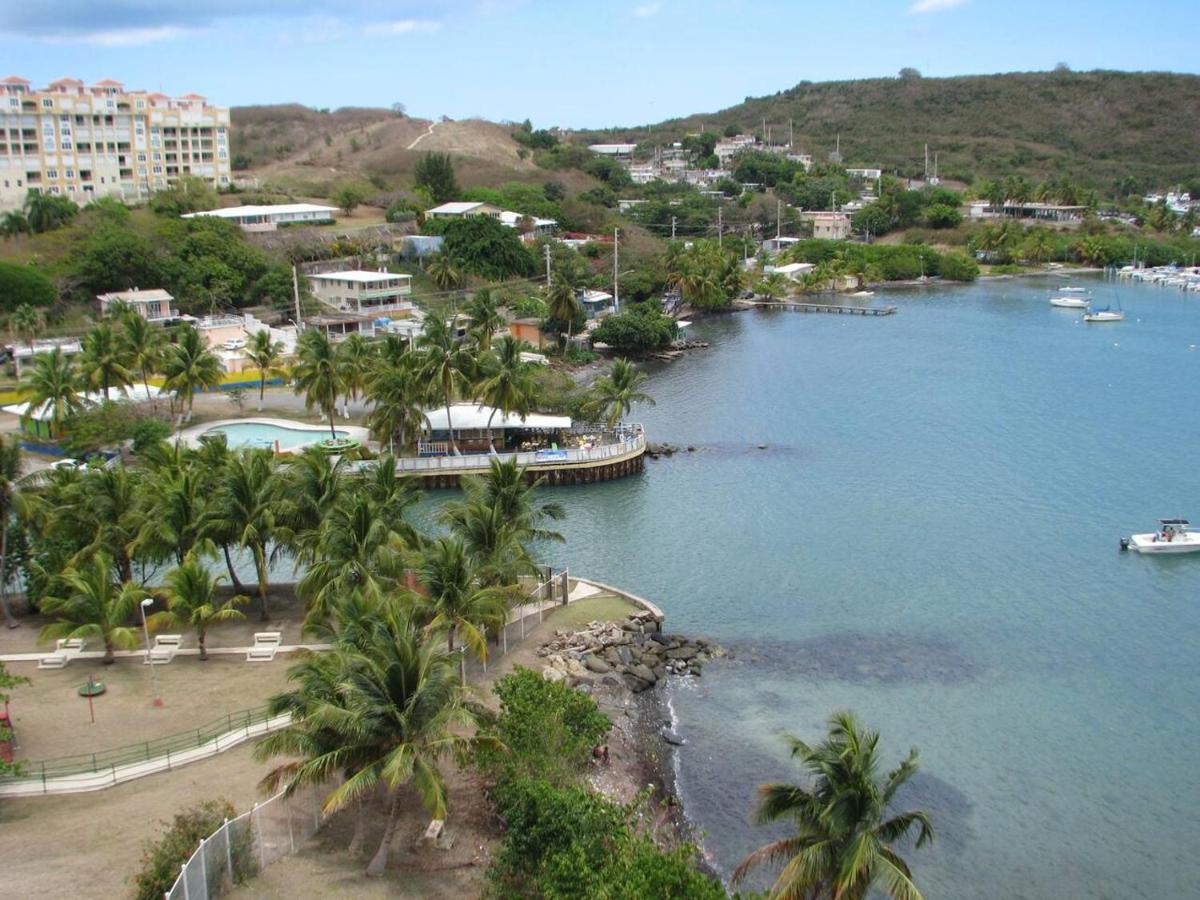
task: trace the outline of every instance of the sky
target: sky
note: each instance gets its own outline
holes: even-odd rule
[[[928,77],[1048,69],[1063,61],[1075,69],[1200,71],[1200,56],[1185,50],[1195,14],[1194,0],[1010,0],[845,0],[841,3],[771,0],[323,0],[0,0],[0,66],[41,86],[66,75],[89,83],[113,77],[129,88],[203,94],[218,105],[296,102],[315,107],[404,105],[410,116],[532,121],[536,127],[634,126],[698,112],[710,112],[805,81],[894,76],[903,67],[915,67]]]

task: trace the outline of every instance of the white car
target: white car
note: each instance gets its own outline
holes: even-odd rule
[[[87,463],[81,460],[68,458],[56,461],[50,465],[51,469],[59,469],[82,470],[87,469]]]
[[[230,351],[234,351],[244,349],[246,346],[246,341],[241,338],[232,338],[224,342],[223,349]]]

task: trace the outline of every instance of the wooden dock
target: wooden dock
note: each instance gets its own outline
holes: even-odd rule
[[[891,315],[897,312],[897,307],[893,306],[880,307],[794,302],[785,302],[770,305],[802,312],[871,316],[884,316]]]

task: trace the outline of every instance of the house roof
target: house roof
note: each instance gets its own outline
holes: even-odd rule
[[[511,227],[517,227],[522,218],[528,218],[534,227],[551,227],[557,225],[557,221],[552,219],[533,217],[517,212],[506,210],[500,212],[499,219],[502,223]]]
[[[144,290],[135,289],[126,291],[105,293],[98,295],[98,299],[107,302],[116,301],[130,303],[142,302],[169,301],[175,300],[172,294],[163,289],[152,289]]]
[[[293,214],[308,212],[323,212],[331,214],[337,211],[336,207],[325,206],[315,204],[298,203],[294,204],[250,205],[222,208],[188,214],[181,218],[192,218],[202,216],[215,216],[223,218],[240,218],[254,216],[263,216]]]
[[[346,271],[324,273],[309,275],[309,279],[314,279],[334,281],[348,281],[362,283],[371,283],[386,279],[411,280],[412,276],[408,274],[362,270],[350,270]]]
[[[515,413],[505,414],[491,407],[467,402],[452,404],[449,415],[450,423],[456,431],[460,429],[483,429],[489,427],[488,422],[491,418],[491,428],[499,430],[512,429],[530,429],[553,430],[571,428],[571,418],[563,416],[555,416],[532,413],[523,418]],[[445,406],[425,411],[430,430],[435,431],[447,431],[447,410]]]
[[[440,215],[461,215],[486,205],[483,201],[457,201],[455,202],[447,202],[427,210],[427,214]]]
[[[143,402],[161,396],[161,389],[153,385],[145,386],[139,384],[111,389],[110,399],[117,401]],[[18,403],[0,408],[5,412],[37,421],[43,421],[50,418],[51,401],[46,401],[33,410],[29,402]],[[103,392],[77,394],[84,406],[96,406],[104,401]]]
[[[204,100],[207,98],[205,96],[194,93],[190,93],[177,98],[184,100]]]
[[[113,79],[107,78],[95,83],[93,86],[100,87],[123,87],[123,83],[117,81]]]
[[[8,76],[1,81],[0,83],[9,84],[29,84],[32,82],[17,76]]]
[[[50,83],[50,87],[70,85],[81,85],[84,83],[78,79],[70,78],[66,78],[58,79]]]

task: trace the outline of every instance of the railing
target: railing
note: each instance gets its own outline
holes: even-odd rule
[[[489,659],[493,663],[508,652],[510,640],[515,644],[524,640],[527,630],[542,622],[547,611],[569,603],[570,575],[567,569],[555,570],[546,566],[540,580],[531,586],[528,581],[523,583],[524,593],[520,601],[511,607],[507,621],[498,634],[489,635],[489,657],[482,661],[473,656],[467,656],[465,666],[468,672],[487,672]]]
[[[193,761],[190,752],[211,746],[215,752],[243,739],[240,734],[261,733],[272,721],[266,705],[229,714],[189,731],[100,752],[61,757],[25,763],[19,775],[0,778],[0,793],[51,793],[51,782],[72,779],[76,782],[75,789],[86,790],[117,783],[123,779],[121,770],[160,760],[165,760],[164,769],[171,769],[173,754],[180,763]]]
[[[515,453],[475,454],[457,456],[403,457],[397,460],[398,470],[405,473],[419,473],[473,469],[484,470],[490,467],[492,460],[509,461],[515,459],[519,466],[539,467],[601,462],[612,459],[627,457],[645,449],[645,437],[639,426],[637,431],[630,430],[617,433],[617,441],[589,448],[528,451]]]
[[[318,831],[323,823],[322,805],[324,797],[337,785],[333,782],[325,785],[299,787],[290,797],[283,790],[242,815],[224,822],[213,834],[201,840],[197,849],[182,866],[177,880],[164,896],[166,900],[209,900],[229,892],[233,887],[256,875],[272,862],[295,853],[301,844]]]

